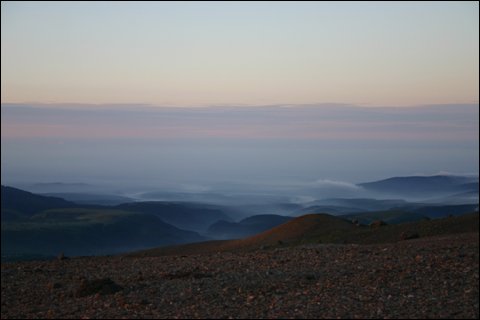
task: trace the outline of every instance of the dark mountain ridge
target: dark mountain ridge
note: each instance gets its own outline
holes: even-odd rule
[[[357,184],[357,186],[361,187],[365,190],[380,194],[402,196],[402,197],[423,198],[435,195],[439,196],[470,191],[479,191],[479,183],[478,178],[472,178],[460,176],[437,175],[435,176],[419,176],[395,177],[373,182]]]
[[[28,216],[32,216],[37,213],[47,209],[66,208],[76,208],[78,205],[62,198],[49,196],[43,196],[35,194],[15,188],[1,185],[1,206],[2,210],[6,209],[10,211],[20,212]],[[3,211],[2,213],[2,222],[3,220]]]
[[[10,187],[2,186],[1,191],[1,213],[2,217],[1,230],[1,246],[2,256],[6,254],[32,254],[57,255],[61,252],[71,255],[112,254],[145,248],[202,241],[206,239],[195,232],[183,230],[163,221],[157,216],[148,213],[123,210],[118,208],[92,205],[88,206],[81,206],[63,199],[54,197],[46,197]]]
[[[156,216],[164,221],[182,229],[195,231],[198,232],[205,232],[210,225],[220,220],[229,221],[233,220],[221,210],[202,207],[200,203],[195,206],[187,203],[156,201],[146,201],[144,202],[139,202],[127,203],[115,206],[116,209],[148,213]]]

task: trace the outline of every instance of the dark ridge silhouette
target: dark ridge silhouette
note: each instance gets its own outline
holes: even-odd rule
[[[2,219],[3,222],[3,210],[15,211],[28,216],[31,216],[44,210],[62,208],[75,208],[79,206],[72,202],[57,197],[43,196],[35,194],[15,188],[1,185],[1,197]]]
[[[367,190],[377,192],[383,194],[387,194],[414,197],[423,197],[433,195],[443,195],[468,191],[478,191],[478,177],[475,182],[474,179],[460,176],[445,176],[439,175],[437,176],[421,176],[395,177],[379,181],[359,184],[357,185]]]
[[[182,229],[191,230],[198,232],[203,232],[212,224],[220,220],[231,221],[233,220],[219,209],[204,208],[199,205],[193,207],[188,204],[175,202],[151,201],[146,202],[140,202],[128,203],[115,206],[116,209],[148,213],[154,215],[166,222]]]

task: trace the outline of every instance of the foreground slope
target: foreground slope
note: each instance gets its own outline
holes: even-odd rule
[[[145,319],[154,318],[175,319],[232,319],[247,318],[272,319],[286,318],[301,319],[355,319],[362,318],[411,319],[419,318],[470,319],[479,317],[479,250],[478,232],[430,238],[424,238],[382,245],[347,245],[327,246],[319,245],[240,253],[216,253],[204,255],[174,256],[130,259],[120,256],[98,257],[64,260],[2,263],[1,300],[1,318],[46,318]],[[89,281],[107,279],[114,282],[116,293],[106,292]]]

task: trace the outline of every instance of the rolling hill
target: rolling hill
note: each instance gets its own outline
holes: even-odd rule
[[[280,239],[283,243],[287,243],[317,236],[321,234],[326,234],[348,232],[353,232],[359,229],[350,222],[346,220],[326,214],[311,214],[295,218],[274,228],[253,236],[242,239],[232,240],[221,240],[202,242],[177,246],[170,246],[146,250],[139,251],[127,254],[125,256],[150,256],[175,255],[213,253],[221,251],[229,251],[233,252],[254,250],[258,249],[262,246],[275,246]]]
[[[290,216],[295,217],[301,216],[306,214],[321,213],[325,213],[330,214],[336,216],[357,212],[366,212],[366,210],[359,208],[352,207],[338,206],[330,205],[332,206],[320,205],[314,205],[297,211],[291,214],[290,215]]]
[[[115,206],[116,209],[148,213],[158,217],[164,221],[181,229],[194,231],[202,233],[212,224],[220,220],[228,221],[232,221],[232,219],[219,209],[214,209],[203,207],[199,204],[193,205],[188,203],[176,202],[150,201],[143,202],[139,202],[127,203]]]
[[[15,188],[1,185],[1,197],[2,221],[11,221],[32,216],[39,212],[49,209],[62,208],[75,208],[79,206],[72,202],[56,197],[50,197],[38,195]]]
[[[400,241],[399,237],[402,232],[409,230],[416,230],[421,237],[427,237],[468,232],[479,232],[479,211],[456,217],[416,221],[384,226],[379,228],[357,227],[347,220],[325,214],[314,214],[302,216],[257,235],[243,239],[231,240],[222,240],[201,242],[183,245],[162,247],[127,253],[124,257],[149,257],[171,255],[204,254],[210,254],[218,252],[242,252],[259,249],[264,245],[267,249],[276,247],[315,244],[319,241],[323,244],[331,243],[336,244],[346,243],[351,244],[369,244],[388,243]],[[283,244],[278,244],[277,240],[282,240]]]
[[[113,207],[92,206],[84,207],[57,197],[49,197],[38,195],[11,187],[2,186],[1,192],[1,212],[2,216],[1,231],[1,248],[2,256],[6,254],[18,255],[25,254],[31,254],[58,255],[61,251],[68,255],[112,254],[144,248],[187,243],[206,240],[196,232],[183,230],[165,222],[156,216],[148,213],[121,210]]]
[[[61,251],[68,255],[82,255],[115,254],[145,248],[201,241],[205,239],[196,233],[179,229],[150,214],[117,210],[111,210],[72,208],[65,209],[52,209],[41,212],[23,221],[7,222],[1,224],[1,254],[31,254],[58,255]]]
[[[288,217],[277,215],[256,215],[242,220],[236,223],[224,221],[225,220],[218,221],[210,226],[204,235],[215,239],[234,239],[243,238],[255,235],[268,230],[288,221],[294,218]]]
[[[136,201],[135,199],[123,196],[110,194],[99,194],[77,193],[46,193],[38,195],[46,196],[50,196],[62,198],[80,205],[85,205],[83,204],[91,205],[95,205],[112,206]]]

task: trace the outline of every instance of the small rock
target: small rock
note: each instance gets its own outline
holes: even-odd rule
[[[400,236],[400,240],[406,240],[410,239],[419,238],[419,233],[413,230],[409,230],[407,231],[402,232]]]
[[[382,220],[378,220],[370,224],[370,227],[375,228],[387,225],[387,223]]]
[[[353,223],[351,224],[358,224],[359,223],[357,219],[353,219],[351,222]]]
[[[57,260],[65,260],[70,259],[68,256],[67,258],[63,252],[62,253],[61,252],[57,258]]]
[[[76,298],[80,298],[95,294],[104,295],[114,294],[115,293],[123,290],[123,287],[116,284],[109,278],[105,278],[101,279],[93,280],[91,281],[87,280],[83,280],[80,286],[76,292],[75,295]]]

